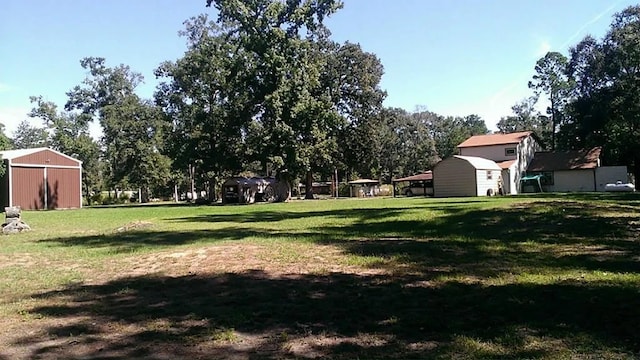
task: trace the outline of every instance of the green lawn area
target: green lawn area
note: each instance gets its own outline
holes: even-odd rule
[[[23,212],[23,220],[33,228],[32,232],[0,237],[0,359],[130,359],[216,358],[241,359],[372,359],[376,358],[405,359],[631,359],[640,357],[640,194],[545,194],[534,196],[441,199],[401,198],[318,200],[244,206],[200,206],[169,204],[94,208],[59,211]]]

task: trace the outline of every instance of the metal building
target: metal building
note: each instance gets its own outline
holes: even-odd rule
[[[82,162],[69,156],[48,148],[35,148],[33,149],[25,149],[0,151],[5,168],[5,173],[0,179],[0,206],[18,206],[26,210],[47,209],[80,208],[82,204]]]
[[[492,196],[499,193],[501,178],[501,169],[494,161],[478,157],[456,155],[440,162],[433,168],[433,175],[434,197]]]

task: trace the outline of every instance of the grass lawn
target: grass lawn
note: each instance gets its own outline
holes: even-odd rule
[[[311,359],[411,359],[639,359],[640,353],[640,194],[546,194],[536,196],[444,199],[402,198],[322,200],[243,206],[156,205],[112,207],[43,212],[23,212],[23,218],[34,230],[0,238],[0,359],[178,359]]]

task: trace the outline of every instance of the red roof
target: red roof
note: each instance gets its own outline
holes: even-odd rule
[[[408,181],[420,181],[429,180],[433,179],[433,176],[432,171],[426,171],[426,172],[402,178],[392,180],[395,182]]]
[[[497,162],[497,163],[500,168],[504,170],[504,169],[508,169],[517,161],[513,160],[505,160],[507,161]]]
[[[567,151],[545,152],[537,152],[527,170],[529,172],[564,170],[592,169],[599,166],[599,159],[601,152],[600,146],[589,150],[575,150]]]
[[[479,135],[474,135],[458,145],[458,148],[474,147],[495,145],[516,144],[520,143],[525,138],[533,135],[533,132],[529,131],[523,131],[525,132],[520,132],[504,134],[500,133],[495,134]]]

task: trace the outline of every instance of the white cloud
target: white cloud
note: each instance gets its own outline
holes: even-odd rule
[[[12,107],[0,107],[0,121],[5,127],[5,134],[10,137],[12,136],[19,123],[25,120],[31,121],[33,125],[37,126],[41,124],[37,123],[34,123],[32,119],[28,117],[28,113],[30,112],[30,108]]]

